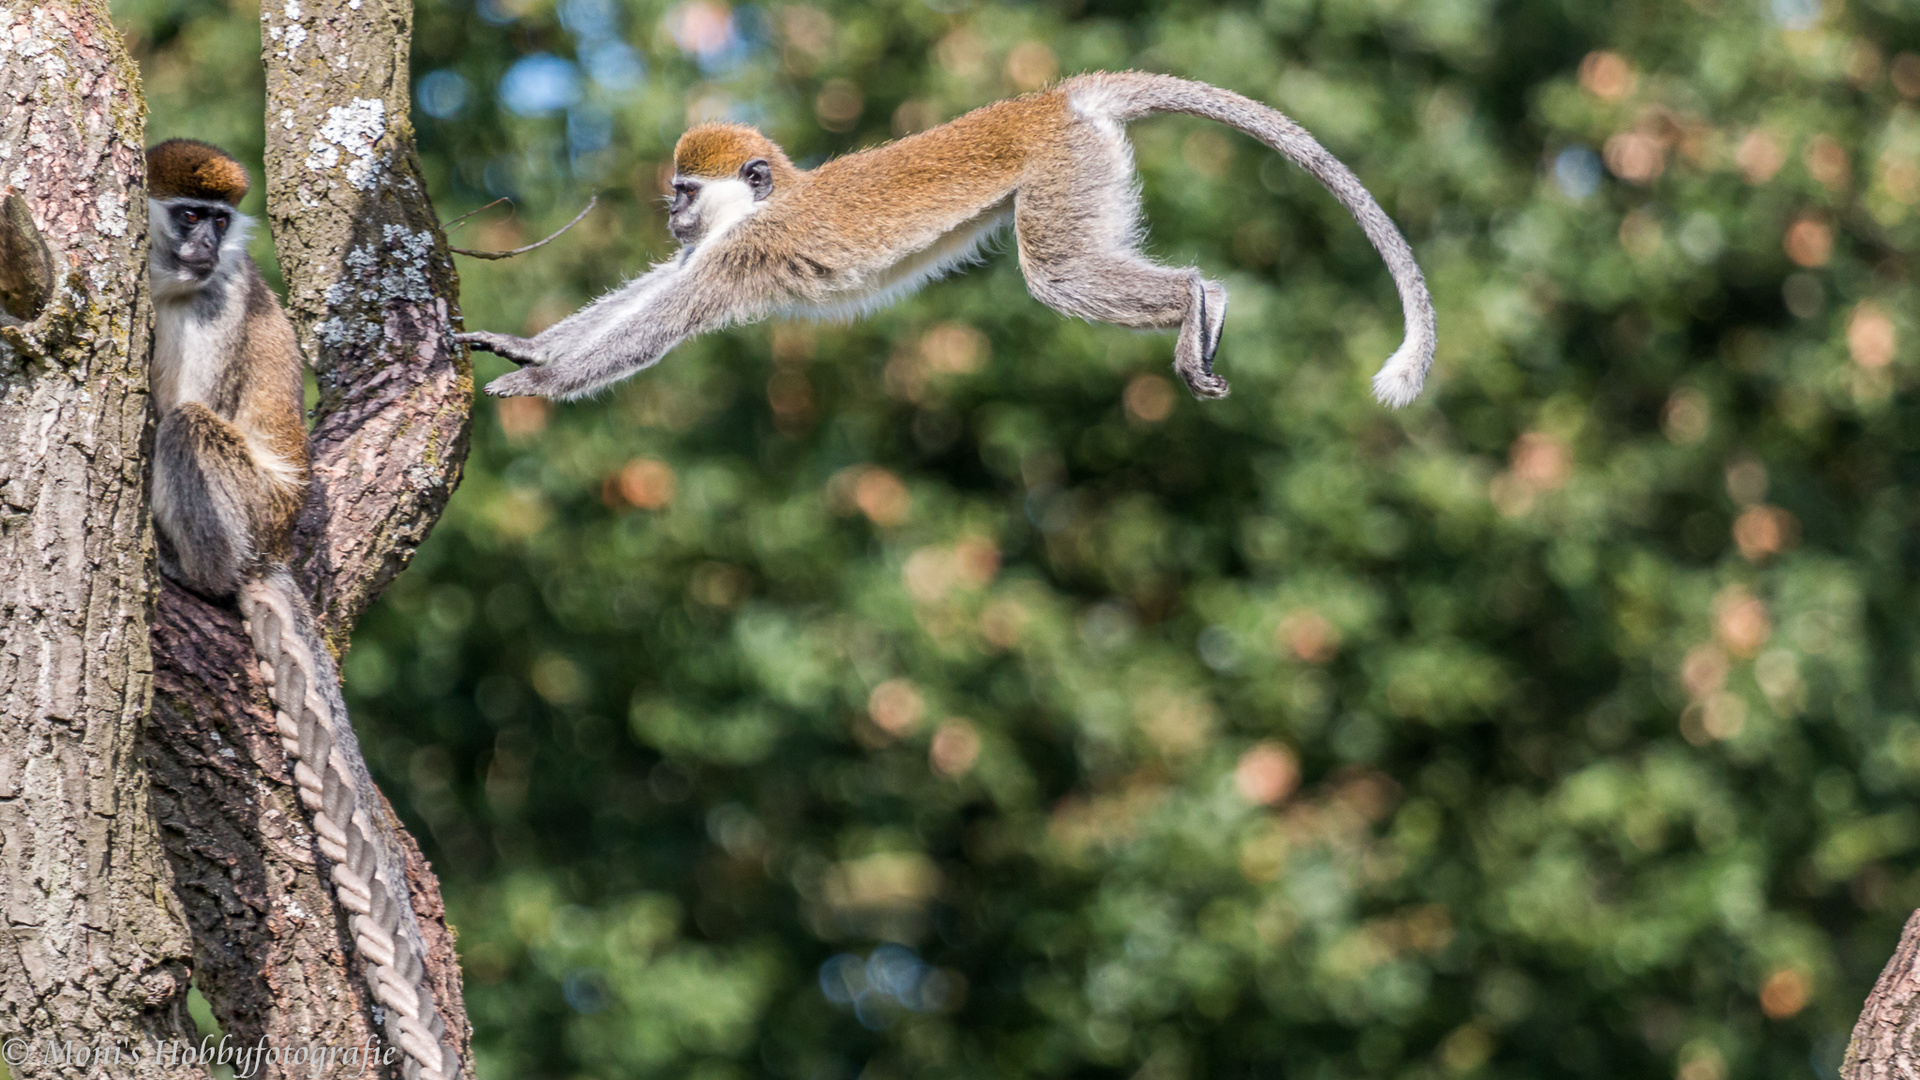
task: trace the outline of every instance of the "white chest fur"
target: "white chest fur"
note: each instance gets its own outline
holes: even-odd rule
[[[180,300],[157,301],[154,348],[150,379],[154,410],[162,415],[188,400],[212,406],[224,364],[222,360],[229,355],[237,327],[237,305],[223,305],[223,312],[211,319],[198,317],[192,297]]]

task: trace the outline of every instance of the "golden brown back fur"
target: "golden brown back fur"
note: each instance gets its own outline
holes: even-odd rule
[[[828,161],[813,170],[795,170],[772,141],[746,125],[712,124],[691,129],[676,148],[676,171],[685,175],[729,176],[753,156],[779,155],[773,194],[749,223],[755,235],[775,256],[804,254],[837,269],[881,260],[904,245],[911,246],[927,232],[943,232],[975,215],[980,207],[1004,200],[1020,183],[1035,148],[1051,141],[1069,118],[1064,95],[1057,88],[982,107],[938,128]]]

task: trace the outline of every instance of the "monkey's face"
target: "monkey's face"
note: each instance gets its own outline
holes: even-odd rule
[[[235,218],[234,210],[224,203],[193,199],[171,199],[160,203],[153,237],[156,268],[180,284],[198,284],[207,280],[219,265],[222,247]]]
[[[773,192],[772,170],[765,158],[755,158],[743,164],[735,174],[718,177],[676,175],[672,182],[669,206],[669,227],[676,239],[688,246],[716,237],[753,213]]]

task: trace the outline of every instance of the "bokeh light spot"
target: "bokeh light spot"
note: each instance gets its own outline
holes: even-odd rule
[[[422,77],[416,88],[416,100],[422,110],[434,118],[443,120],[455,118],[464,112],[469,100],[471,88],[467,79],[458,72],[448,69],[439,69]]]
[[[501,101],[510,111],[523,116],[547,115],[571,106],[580,99],[579,73],[575,63],[547,53],[535,53],[522,58],[509,68],[498,85]]]

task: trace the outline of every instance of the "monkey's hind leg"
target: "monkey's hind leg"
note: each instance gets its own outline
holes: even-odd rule
[[[1227,396],[1228,382],[1213,372],[1212,365],[1223,327],[1226,293],[1222,284],[1204,279],[1197,270],[1172,268],[1155,263],[1137,252],[1134,239],[1137,201],[1131,186],[1132,164],[1123,142],[1093,135],[1076,148],[1076,153],[1037,167],[1016,198],[1015,227],[1021,266],[1033,296],[1062,314],[1139,329],[1180,328],[1173,365],[1197,398],[1210,399]]]
[[[1135,256],[1108,259],[1082,258],[1051,266],[1038,266],[1026,259],[1029,288],[1035,297],[1064,314],[1141,329],[1180,327],[1175,349],[1174,368],[1198,399],[1219,399],[1230,393],[1227,381],[1212,370],[1221,337],[1227,296],[1223,285],[1203,278],[1197,271],[1169,269]]]
[[[163,532],[172,539],[172,560],[163,562],[163,569],[185,585],[208,596],[223,598],[236,591],[243,571],[254,556],[254,500],[263,484],[240,432],[202,405],[190,401],[168,412],[155,432],[153,510]]]

